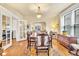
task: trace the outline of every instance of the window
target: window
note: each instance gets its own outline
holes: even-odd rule
[[[70,13],[64,16],[64,32],[65,30],[68,34],[69,36],[71,33],[71,13]]]
[[[74,34],[78,39],[79,37],[79,9],[75,11],[75,19],[74,30]]]

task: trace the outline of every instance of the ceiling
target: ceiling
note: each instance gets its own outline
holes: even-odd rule
[[[26,18],[29,19],[36,19],[36,14],[38,6],[40,6],[41,13],[43,14],[42,19],[50,19],[56,16],[63,10],[72,4],[70,3],[44,3],[40,4],[36,3],[8,3],[4,4],[1,5],[4,5],[17,11]]]

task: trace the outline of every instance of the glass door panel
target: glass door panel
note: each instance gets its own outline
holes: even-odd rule
[[[3,40],[2,46],[5,46],[6,44],[6,16],[4,15],[2,15],[2,42]]]
[[[2,42],[3,40],[2,45],[4,49],[5,49],[9,47],[10,45],[11,47],[11,42],[12,38],[11,37],[12,33],[11,35],[11,21],[10,17],[6,16],[7,15],[2,15]]]
[[[10,32],[10,17],[7,17],[7,21],[6,28],[6,32],[7,44],[10,44],[11,35]]]
[[[23,21],[20,21],[20,36],[21,40],[23,38],[25,38],[25,25]]]

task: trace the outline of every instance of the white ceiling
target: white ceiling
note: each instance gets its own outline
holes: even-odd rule
[[[38,6],[40,6],[41,11],[43,15],[42,18],[46,19],[50,19],[54,17],[59,14],[59,13],[70,5],[72,4],[70,3],[45,3],[41,4],[35,3],[9,3],[5,4],[2,4],[8,6],[10,8],[12,8],[22,14],[25,18],[32,19],[36,19],[36,14]]]

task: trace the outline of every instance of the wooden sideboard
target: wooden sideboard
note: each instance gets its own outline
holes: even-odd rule
[[[57,37],[59,39],[57,39],[59,43],[70,50],[71,49],[70,44],[75,43],[73,44],[77,44],[77,38],[75,37],[70,37],[58,34]]]

